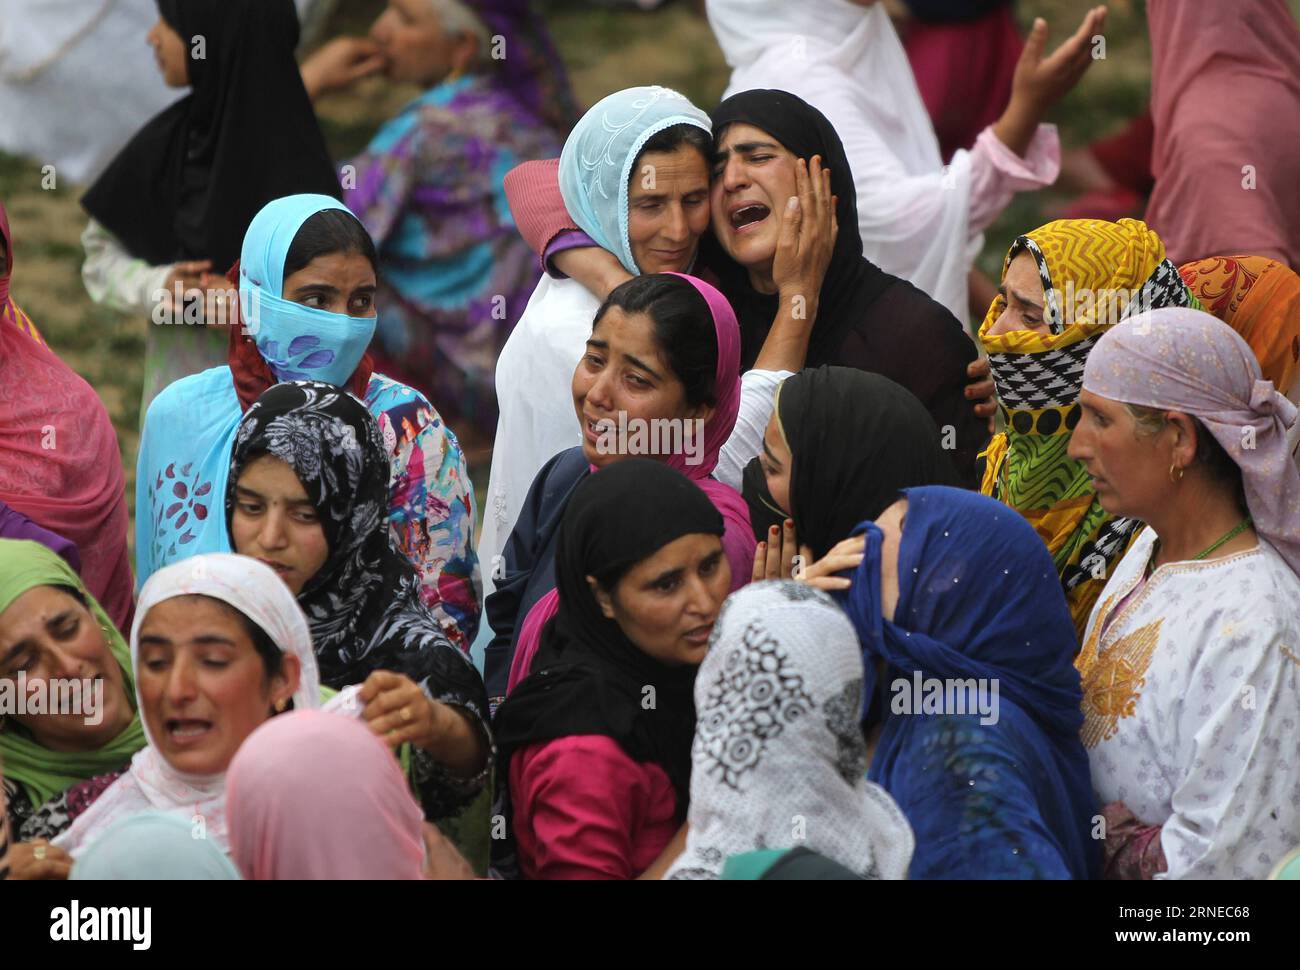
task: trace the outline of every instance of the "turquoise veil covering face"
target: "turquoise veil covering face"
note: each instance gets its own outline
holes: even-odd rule
[[[631,87],[604,97],[583,115],[564,144],[559,165],[559,185],[567,209],[580,228],[601,247],[617,256],[626,270],[634,275],[642,274],[633,257],[628,232],[628,188],[633,166],[646,141],[662,130],[680,124],[692,124],[711,134],[710,117],[677,92],[660,86]]]
[[[136,487],[137,591],[156,569],[194,554],[232,550],[224,512],[224,500],[234,438],[242,413],[230,367],[223,365],[172,383],[153,401],[145,418],[138,457]],[[377,319],[352,317],[300,305],[283,298],[285,258],[304,223],[317,212],[348,209],[331,196],[300,194],[271,201],[255,216],[245,235],[241,252],[239,287],[241,313],[248,332],[278,381],[313,379],[344,385],[358,365],[374,333]]]

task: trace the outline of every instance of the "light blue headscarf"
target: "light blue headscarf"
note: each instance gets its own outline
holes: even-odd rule
[[[150,811],[129,816],[111,825],[76,859],[69,876],[71,880],[238,880],[242,877],[234,864],[212,840],[196,836],[190,821],[169,813]]]
[[[223,506],[234,438],[242,413],[230,367],[225,364],[170,384],[149,406],[141,436],[136,478],[136,590],[160,567],[197,554],[232,550]],[[301,194],[274,200],[260,210],[246,232],[241,251],[239,288],[242,316],[256,346],[278,381],[314,379],[343,385],[357,367],[373,335],[377,319],[351,317],[293,303],[282,298],[285,258],[302,225],[317,212],[349,209],[325,195]]]
[[[659,85],[627,88],[603,98],[580,119],[564,145],[559,164],[559,184],[566,208],[577,223],[599,246],[616,255],[630,274],[641,275],[632,254],[628,230],[628,189],[632,166],[645,143],[656,133],[673,125],[692,124],[711,134],[710,117],[677,92]]]

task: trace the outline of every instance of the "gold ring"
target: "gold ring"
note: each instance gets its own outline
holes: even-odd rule
[[[412,720],[412,713],[409,705],[403,707],[401,710],[401,716],[404,722],[408,722]]]
[[[46,858],[47,848],[46,844],[38,844],[34,846],[33,853],[34,860],[41,861]]]

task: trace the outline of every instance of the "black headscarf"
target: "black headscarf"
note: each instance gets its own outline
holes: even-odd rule
[[[853,171],[838,134],[823,113],[793,94],[776,90],[749,90],[725,99],[711,114],[715,143],[720,140],[727,125],[744,122],[766,132],[799,158],[819,155],[830,169],[832,191],[837,197],[838,237],[823,284],[806,357],[806,366],[841,365],[886,376],[916,396],[940,428],[953,427],[957,446],[946,454],[963,485],[975,486],[975,459],[988,437],[987,426],[964,397],[967,365],[977,357],[976,347],[958,320],[943,306],[906,281],[881,270],[863,256]],[[742,334],[742,369],[752,368],[778,310],[778,295],[761,295],[750,284],[747,271],[727,255],[712,232],[701,243],[702,261],[718,275],[722,289],[736,311]]]
[[[633,458],[614,463],[583,480],[568,504],[560,530],[556,558],[557,614],[546,624],[530,672],[499,708],[493,727],[503,764],[512,752],[529,744],[576,735],[598,734],[612,738],[633,760],[660,764],[675,788],[679,818],[684,818],[688,801],[695,714],[693,691],[697,667],[663,665],[637,647],[614,621],[604,616],[585,577],[629,569],[679,537],[702,533],[723,535],[723,519],[705,493],[683,475],[659,461]],[[648,710],[644,705],[646,685],[655,687],[655,704]]]
[[[211,259],[215,272],[224,272],[237,260],[245,231],[255,214],[271,200],[296,193],[319,193],[341,199],[341,189],[294,56],[300,30],[293,0],[157,0],[161,15],[186,43],[191,93],[150,120],[123,149],[81,200],[86,211],[114,235],[132,255],[160,266],[184,259]],[[202,38],[204,58],[195,60],[195,38]]]
[[[363,682],[369,674],[380,668],[407,675],[435,700],[468,708],[486,725],[486,696],[482,681],[469,659],[447,639],[432,612],[423,602],[413,565],[389,542],[389,459],[376,422],[362,402],[334,385],[306,381],[277,384],[262,394],[241,419],[235,438],[226,499],[227,524],[233,518],[237,480],[246,464],[267,453],[291,466],[319,516],[329,547],[328,559],[296,597],[309,622],[322,683],[335,688]]]
[[[820,559],[838,542],[849,537],[859,523],[877,518],[906,488],[925,485],[953,485],[956,477],[935,424],[915,396],[889,379],[850,368],[826,366],[805,370],[781,383],[777,399],[778,421],[791,453],[789,500],[798,542],[809,545],[815,558]],[[757,458],[745,470],[744,489],[757,539],[766,538],[766,529],[784,518],[769,492]]]

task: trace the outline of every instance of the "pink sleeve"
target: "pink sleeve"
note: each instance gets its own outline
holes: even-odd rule
[[[558,610],[558,590],[552,589],[534,604],[528,613],[520,630],[514,655],[510,668],[507,689],[507,697],[518,684],[528,676],[532,662],[540,643],[540,635],[546,623]]]
[[[1055,182],[1060,170],[1060,142],[1055,125],[1039,124],[1024,158],[1017,155],[997,138],[990,125],[981,132],[970,152],[971,182],[969,213],[969,234],[973,236],[988,227],[999,215],[1017,192],[1042,188]]]
[[[504,179],[506,197],[519,232],[526,243],[540,257],[556,236],[567,230],[579,230],[567,210],[559,188],[558,176],[559,158],[523,162],[507,173]]]
[[[648,769],[632,760],[611,738],[595,735],[571,736],[524,749],[518,756],[522,761],[512,792],[516,815],[525,814],[532,832],[533,858],[525,873],[534,879],[630,879],[639,874],[634,859],[634,833],[651,797],[652,779]]]

